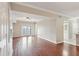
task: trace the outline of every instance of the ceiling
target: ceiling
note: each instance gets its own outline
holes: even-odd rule
[[[10,14],[11,18],[13,21],[14,23],[16,20],[25,21],[34,22],[38,22],[45,19],[49,19],[48,18],[44,16],[40,16],[38,15],[32,14],[21,12],[15,11],[11,11]],[[26,18],[29,17],[29,19]]]
[[[79,2],[22,2],[22,3],[27,5],[27,4],[37,7],[48,10],[57,12],[71,17],[79,17]]]

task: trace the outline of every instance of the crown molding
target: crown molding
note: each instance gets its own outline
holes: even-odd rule
[[[67,17],[67,18],[71,18],[72,17],[61,13],[49,10],[43,8],[37,7],[33,5],[27,4],[25,4],[21,2],[17,3],[16,1],[15,4],[17,4],[30,7],[35,9],[47,12],[60,16]]]

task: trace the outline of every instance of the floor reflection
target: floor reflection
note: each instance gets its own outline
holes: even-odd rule
[[[55,44],[43,39],[35,37],[36,36],[29,36],[25,37],[15,38],[13,41],[13,45],[14,49],[12,50],[14,50],[13,55],[16,56],[74,56],[79,55],[79,48],[76,47],[76,46],[65,43]]]
[[[66,56],[76,56],[78,54],[76,53],[77,49],[76,46],[65,43],[63,46],[63,55]]]
[[[28,38],[28,47],[31,47],[32,43],[32,37],[30,35]]]
[[[69,55],[68,50],[69,52],[69,45],[64,44],[63,47],[63,53],[61,53],[65,56],[68,56]]]
[[[27,48],[30,48],[33,44],[33,39],[35,39],[31,36],[27,36],[29,37],[23,37],[21,43],[23,43],[23,46],[27,46]]]

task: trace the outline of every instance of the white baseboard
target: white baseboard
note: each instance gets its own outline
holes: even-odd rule
[[[58,42],[55,44],[63,43],[63,41],[59,42]]]
[[[48,41],[55,44],[64,43],[62,42],[58,42],[49,40],[45,38],[38,36],[40,38]]]
[[[64,43],[62,42],[57,42],[49,40],[46,41],[48,41],[55,44]],[[44,40],[46,40],[45,38]]]
[[[46,40],[52,43],[57,44],[55,41],[50,41],[52,40],[43,39]]]
[[[76,43],[75,43],[64,41],[64,43],[66,43],[77,46]]]
[[[55,44],[57,43],[54,41],[49,40],[45,38],[38,36],[40,38],[48,41],[52,43],[56,43]]]
[[[79,44],[76,44],[76,46],[79,46]]]

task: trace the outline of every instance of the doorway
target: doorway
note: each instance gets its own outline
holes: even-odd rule
[[[69,38],[69,22],[68,21],[64,21],[64,41],[67,42],[68,42]]]

